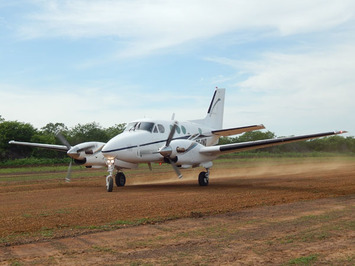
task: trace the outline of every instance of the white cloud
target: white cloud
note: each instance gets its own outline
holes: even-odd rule
[[[0,99],[2,99],[2,103],[0,107],[0,115],[8,121],[17,120],[21,122],[29,122],[37,128],[41,128],[48,123],[62,122],[70,128],[80,123],[81,124],[89,123],[94,121],[105,127],[109,127],[116,124],[125,123],[141,118],[170,119],[173,113],[176,113],[176,118],[181,120],[196,119],[204,117],[206,111],[212,94],[204,97],[189,95],[180,95],[175,92],[168,93],[153,94],[150,92],[145,92],[133,87],[121,87],[115,89],[115,93],[109,92],[102,88],[94,87],[89,88],[63,89],[49,89],[45,91],[27,87],[0,84]],[[191,113],[197,114],[197,117],[191,117]],[[203,108],[199,108],[196,103],[203,106]]]
[[[353,115],[355,92],[354,88],[355,80],[355,64],[355,49],[353,45],[342,45],[335,48],[300,54],[266,53],[260,60],[244,62],[225,58],[208,58],[210,60],[233,67],[237,72],[248,76],[242,80],[234,82],[234,89],[238,88],[238,93],[233,93],[234,103],[229,108],[235,112],[244,115],[243,119],[257,122],[263,122],[277,132],[287,135],[295,128],[302,128],[302,132],[307,133],[305,128],[326,130],[347,129],[355,134],[355,120]]]
[[[171,47],[194,40],[209,38],[228,33],[254,29],[273,32],[280,35],[288,35],[321,31],[335,27],[353,19],[355,2],[350,0],[328,1],[314,0],[293,1],[273,0],[268,1],[248,0],[235,1],[227,0],[216,1],[212,0],[178,1],[169,0],[165,1],[137,0],[121,1],[103,0],[99,1],[85,0],[70,1],[66,0],[49,0],[45,1],[34,1],[39,7],[39,11],[28,16],[28,20],[19,30],[21,35],[26,38],[47,38],[56,37],[89,38],[104,36],[114,36],[123,47],[118,56],[127,56],[147,54],[157,50]]]

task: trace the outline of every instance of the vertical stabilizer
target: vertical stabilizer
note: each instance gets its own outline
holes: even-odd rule
[[[204,124],[216,129],[221,129],[223,125],[224,106],[225,100],[225,89],[223,89],[217,88],[215,91],[206,116],[204,120]]]
[[[224,106],[225,98],[225,89],[223,89],[217,88],[214,93],[211,103],[210,103],[206,117],[203,119],[191,121],[200,124],[202,124],[214,129],[222,129],[223,123]]]

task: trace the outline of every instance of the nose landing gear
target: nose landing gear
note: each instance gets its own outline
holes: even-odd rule
[[[108,160],[107,162],[109,175],[106,178],[106,186],[107,192],[112,192],[113,188],[113,179],[112,177],[114,169],[114,163],[112,163],[112,160]]]

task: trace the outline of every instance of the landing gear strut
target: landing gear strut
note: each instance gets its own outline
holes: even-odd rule
[[[106,178],[106,186],[107,192],[112,192],[113,188],[113,177],[112,177],[114,169],[114,165],[115,164],[111,163],[106,164],[108,165],[108,170],[109,174]]]
[[[209,183],[209,169],[205,169],[208,171],[204,172],[204,171],[200,173],[198,179],[200,187],[201,186],[207,186]]]

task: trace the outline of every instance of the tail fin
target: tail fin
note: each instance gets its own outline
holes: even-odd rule
[[[206,125],[214,129],[222,129],[223,123],[224,106],[225,98],[225,89],[223,89],[217,88],[215,91],[211,102],[206,116],[204,119],[192,121],[194,122]]]

